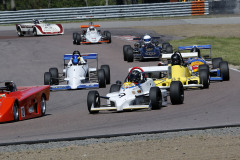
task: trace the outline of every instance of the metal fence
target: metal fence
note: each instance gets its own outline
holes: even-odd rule
[[[40,9],[29,10],[9,11],[0,11],[0,24],[9,24],[16,23],[29,22],[33,19],[45,19],[51,21],[69,21],[89,19],[98,19],[113,18],[136,17],[165,17],[184,16],[199,15],[209,14],[209,8],[208,1],[203,1],[198,3],[186,2],[162,3],[141,4],[129,5],[119,5],[103,6],[87,7],[65,8]]]

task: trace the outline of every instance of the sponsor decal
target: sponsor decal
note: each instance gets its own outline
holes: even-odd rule
[[[126,89],[131,88],[135,86],[135,84],[131,82],[125,82],[122,87],[124,89]]]
[[[193,72],[197,72],[198,70],[199,65],[205,64],[203,62],[199,61],[195,61],[190,64],[190,65],[192,68]]]
[[[137,90],[138,93],[141,93],[141,90]]]
[[[25,109],[23,105],[21,108],[21,117],[25,117]]]

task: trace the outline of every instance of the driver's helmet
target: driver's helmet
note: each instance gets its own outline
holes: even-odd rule
[[[40,23],[39,20],[35,19],[34,22],[34,24],[39,24]]]
[[[129,82],[138,83],[140,82],[141,78],[141,72],[137,71],[139,70],[134,70],[130,73],[129,78]]]
[[[74,51],[72,57],[72,64],[76,65],[79,64],[80,59],[81,55],[79,51]]]
[[[95,30],[94,26],[90,26],[89,29],[90,31],[94,31]]]
[[[179,54],[180,53],[175,52],[171,57],[171,64],[174,65],[180,65],[181,63],[181,58]]]
[[[147,35],[146,34],[143,38],[143,40],[145,44],[149,44],[151,41],[151,36]]]

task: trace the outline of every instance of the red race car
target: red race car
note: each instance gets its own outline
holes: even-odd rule
[[[39,86],[16,87],[15,83],[11,82],[5,82],[5,86],[4,87],[0,87],[0,122],[15,121],[28,119],[45,115],[46,111],[46,101],[49,100],[50,90],[50,85],[40,86]]]

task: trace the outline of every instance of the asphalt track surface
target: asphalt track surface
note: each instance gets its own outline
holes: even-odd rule
[[[225,125],[240,124],[240,119],[239,115],[240,111],[240,87],[239,83],[240,77],[240,73],[236,71],[230,70],[230,81],[224,82],[215,82],[211,84],[209,89],[205,89],[189,90],[185,91],[185,100],[183,105],[172,105],[169,103],[167,107],[157,110],[150,111],[146,110],[142,110],[118,113],[106,111],[95,115],[89,115],[87,108],[87,94],[89,90],[78,90],[51,92],[50,99],[47,103],[47,116],[16,122],[0,123],[0,143],[62,138],[77,137],[127,133],[179,129]],[[43,74],[51,67],[58,67],[60,72],[63,67],[63,54],[71,53],[75,50],[79,50],[83,53],[99,53],[99,65],[104,64],[109,64],[111,69],[111,84],[118,80],[124,81],[129,67],[138,66],[147,66],[156,65],[158,61],[128,63],[123,61],[122,46],[125,44],[129,44],[133,43],[118,37],[124,35],[140,35],[146,33],[152,33],[154,32],[131,29],[122,29],[118,28],[108,29],[112,34],[112,44],[103,44],[72,46],[72,32],[79,30],[77,28],[73,29],[71,27],[65,30],[65,35],[61,36],[32,37],[28,36],[19,38],[14,30],[0,31],[0,53],[1,57],[0,62],[1,74],[0,81],[9,80],[13,80],[18,86],[39,85],[43,85]],[[109,85],[103,89],[98,89],[100,95],[105,95],[109,90]],[[167,41],[173,37],[162,37]]]

